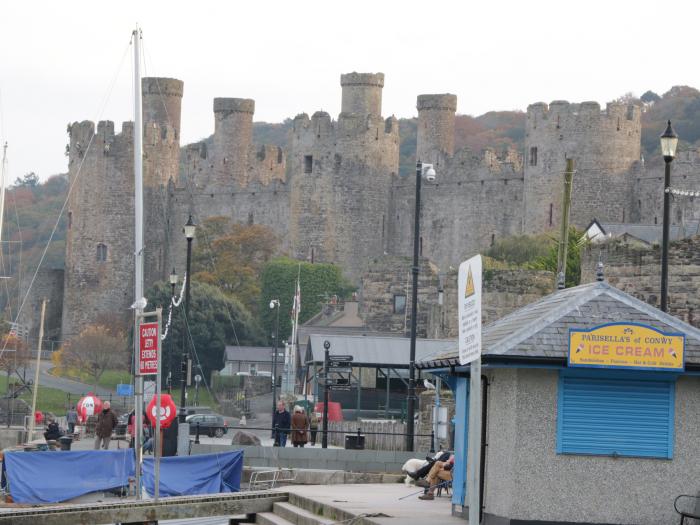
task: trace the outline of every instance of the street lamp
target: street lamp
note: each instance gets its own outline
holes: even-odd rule
[[[664,196],[663,215],[662,259],[661,264],[661,311],[668,312],[668,261],[669,241],[670,219],[670,186],[671,164],[675,157],[678,141],[678,137],[671,126],[671,122],[669,119],[666,130],[660,137],[660,142],[662,154],[665,162]]]
[[[188,331],[191,275],[191,263],[192,241],[195,235],[196,225],[194,224],[191,214],[183,229],[187,242],[187,256],[185,280],[185,304],[184,315],[183,338],[183,348],[181,368],[181,384],[180,401],[181,409],[179,419],[180,423],[185,423],[186,415],[185,411],[186,395],[186,383],[189,357],[188,352],[187,335]]]
[[[279,319],[280,301],[277,299],[272,299],[269,304],[271,310],[277,309],[276,316],[276,323],[275,332],[273,336],[272,370],[271,372],[272,384],[272,411],[273,417],[276,410],[276,391],[277,389],[276,372],[279,332]]]
[[[407,414],[406,451],[414,451],[414,433],[415,395],[415,369],[416,347],[417,313],[418,287],[419,261],[420,204],[421,182],[423,177],[429,182],[434,182],[436,178],[436,173],[432,164],[424,164],[419,160],[416,165],[416,187],[415,200],[413,264],[412,269],[412,293],[410,347],[409,376],[407,403]]]
[[[169,353],[168,366],[167,383],[168,393],[171,394],[172,392],[172,375],[173,363],[172,363],[174,351],[174,340],[171,335],[169,345]],[[175,294],[175,288],[178,282],[178,274],[177,276],[174,266],[169,276],[169,282],[171,286],[171,310],[172,308],[172,304]],[[172,316],[169,321],[172,323]]]

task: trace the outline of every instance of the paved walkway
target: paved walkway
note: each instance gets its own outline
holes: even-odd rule
[[[336,507],[357,515],[364,514],[382,513],[389,517],[371,517],[372,522],[382,525],[465,525],[465,520],[451,515],[451,501],[449,496],[436,497],[433,501],[425,501],[418,499],[418,488],[401,484],[357,484],[355,485],[297,486],[287,486],[280,490],[292,492],[304,497]]]

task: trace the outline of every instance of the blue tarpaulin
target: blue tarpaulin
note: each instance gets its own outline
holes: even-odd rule
[[[170,496],[235,492],[239,491],[243,464],[243,451],[232,451],[231,452],[179,457],[165,457],[161,459],[160,466],[159,496],[165,497]],[[154,475],[154,458],[145,458],[143,464],[143,480],[144,486],[149,495],[153,496],[155,484]]]
[[[131,449],[110,451],[16,452],[5,452],[4,459],[11,496],[16,503],[49,503],[65,501],[87,493],[119,487],[128,486],[128,477],[134,475],[134,455]]]

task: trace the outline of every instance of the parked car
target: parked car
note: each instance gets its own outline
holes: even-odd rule
[[[184,409],[186,416],[197,414],[213,414],[213,410],[209,407],[205,406],[185,406]]]
[[[199,423],[199,432],[210,437],[221,437],[227,433],[228,428],[223,416],[215,414],[195,414],[186,417],[186,420],[189,424],[189,435],[195,435],[197,431],[197,426]]]

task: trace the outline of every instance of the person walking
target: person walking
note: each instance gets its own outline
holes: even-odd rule
[[[74,405],[71,405],[66,414],[66,420],[68,428],[68,433],[73,435],[75,428],[76,423],[77,425],[78,419],[78,415],[76,409]]]
[[[111,411],[111,405],[109,401],[105,401],[102,410],[98,416],[95,431],[95,438],[94,449],[97,450],[101,448],[108,450],[112,433],[118,422],[117,418],[113,411]]]
[[[292,433],[291,437],[292,443],[295,448],[299,447],[303,448],[308,440],[308,436],[307,432],[309,428],[310,424],[309,420],[304,411],[300,406],[294,406],[294,413],[291,419],[291,425]]]
[[[319,418],[318,413],[314,411],[311,416],[310,421],[310,442],[311,446],[315,446],[319,423]]]
[[[277,405],[277,409],[273,416],[272,424],[273,430],[274,446],[285,447],[287,438],[290,431],[291,421],[290,413],[286,409],[284,401],[278,401]]]

